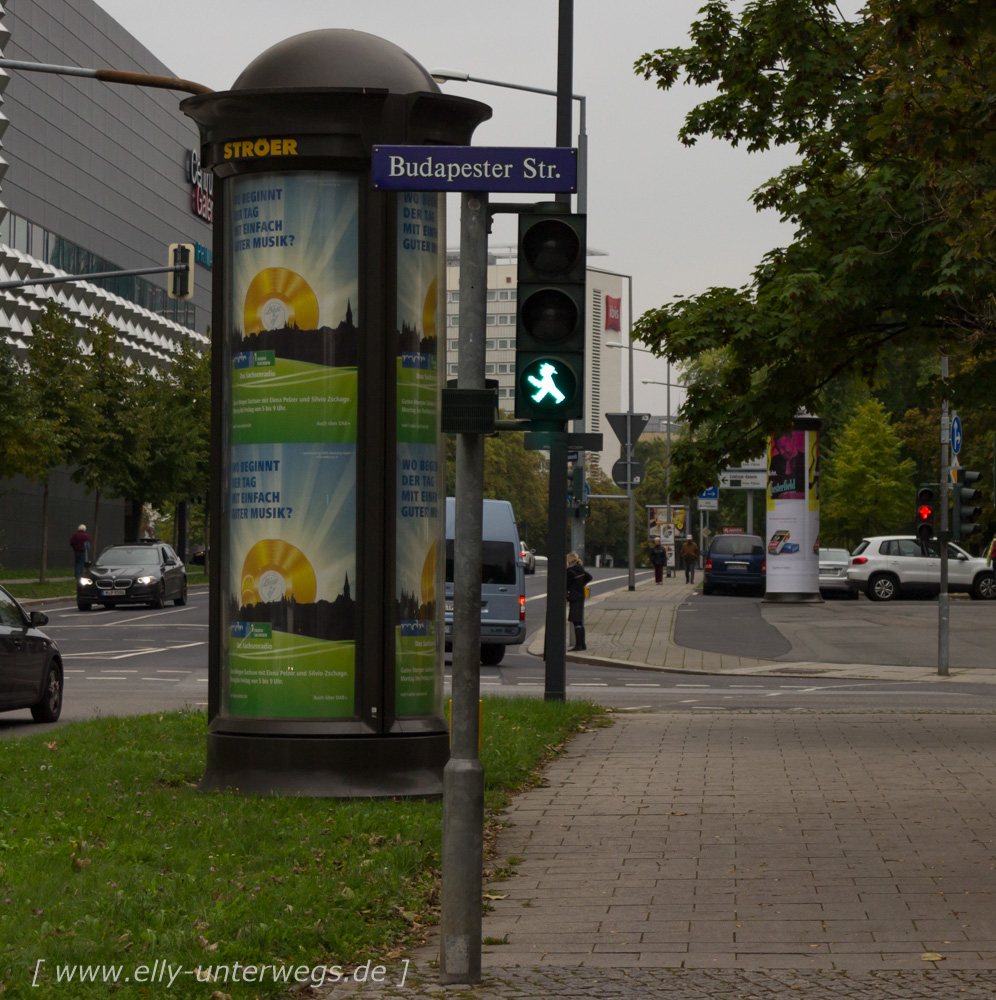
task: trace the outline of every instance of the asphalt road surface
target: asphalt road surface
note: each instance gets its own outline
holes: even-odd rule
[[[60,644],[66,668],[65,700],[61,722],[102,716],[207,707],[207,590],[192,591],[186,607],[169,606],[161,611],[129,607],[80,613],[73,602],[52,602],[43,607],[51,619],[45,630]],[[681,607],[676,636],[688,646],[754,656],[780,656],[790,649],[793,659],[822,659],[833,662],[902,662],[913,654],[929,663],[936,647],[937,602],[913,601],[886,605],[845,601],[812,606],[761,607],[757,598],[691,596]],[[992,710],[996,701],[996,688],[963,682],[955,685],[818,678],[709,676],[568,664],[568,697],[585,698],[622,710],[655,709],[753,711],[937,711]],[[526,652],[527,644],[511,648],[499,667],[481,667],[482,694],[543,696],[545,664]],[[953,643],[965,643],[989,666],[993,636],[996,632],[996,602],[952,601]],[[544,625],[546,576],[542,569],[527,578],[527,637]],[[42,731],[26,710],[0,714],[0,736]],[[626,569],[597,569],[591,587],[594,595],[628,587]],[[637,583],[650,576],[646,570],[637,574]]]

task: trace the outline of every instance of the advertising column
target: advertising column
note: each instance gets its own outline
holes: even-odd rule
[[[395,715],[402,717],[437,714],[442,711],[442,632],[439,626],[439,597],[444,591],[445,454],[442,448],[439,423],[441,380],[436,318],[445,317],[445,246],[439,234],[445,235],[445,196],[432,192],[399,192],[397,242],[397,445]]]
[[[798,421],[793,431],[769,439],[768,458],[767,507],[766,598],[776,600],[819,600],[818,558],[819,542],[819,436],[817,420]],[[812,428],[803,429],[811,421]]]
[[[356,514],[357,360],[360,329],[357,177],[343,172],[254,173],[233,178],[225,187],[227,224],[225,371],[231,386],[227,428],[223,538],[229,574],[222,582],[221,714],[236,718],[337,719],[355,716],[355,644]]]

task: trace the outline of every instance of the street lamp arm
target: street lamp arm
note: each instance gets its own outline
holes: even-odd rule
[[[454,81],[459,82],[471,82],[551,96],[557,96],[557,90],[478,77],[465,72],[445,69],[435,69],[430,71],[430,75],[438,82]],[[582,95],[572,94],[572,99],[584,102],[585,98]]]
[[[104,68],[94,69],[82,67],[51,64],[30,61],[0,58],[0,68],[46,73],[67,76],[75,76],[96,79],[103,82],[181,91],[199,95],[213,93],[212,89],[198,83],[174,77],[113,70]]]

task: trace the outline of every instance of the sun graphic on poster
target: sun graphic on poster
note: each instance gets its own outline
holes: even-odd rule
[[[437,546],[434,542],[427,551],[421,572],[421,600],[423,607],[435,601]]]
[[[247,607],[259,603],[271,603],[292,599],[299,604],[315,602],[317,590],[316,574],[309,561],[297,547],[285,541],[277,539],[265,539],[256,543],[246,555],[242,571],[241,597],[243,606]]]
[[[304,278],[295,272],[281,267],[272,267],[259,272],[249,284],[244,303],[244,334],[257,334],[264,330],[281,329],[285,327],[294,327],[305,330],[317,330],[319,320],[319,308],[316,295]]]
[[[423,336],[426,338],[436,338],[437,288],[437,279],[433,278],[429,286],[423,306],[422,317],[422,322]]]

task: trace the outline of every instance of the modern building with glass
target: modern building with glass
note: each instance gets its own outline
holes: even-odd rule
[[[102,314],[115,330],[125,356],[145,368],[163,370],[186,341],[206,348],[211,311],[211,178],[199,170],[199,137],[195,126],[178,110],[185,93],[105,83],[92,78],[12,69],[0,70],[0,142],[0,281],[113,270],[133,270],[166,266],[169,243],[195,244],[194,293],[192,300],[168,299],[164,274],[103,279],[90,282],[30,286],[0,291],[0,336],[18,352],[27,349],[35,322],[52,300],[76,320],[85,347],[86,320]],[[0,7],[0,45],[4,58],[29,62],[171,76],[171,71],[91,0],[9,0]],[[0,562],[7,567],[37,567],[40,533],[36,488],[21,480],[1,480],[0,485]],[[66,541],[79,522],[89,524],[93,503],[70,479],[69,470],[58,470],[50,482],[49,539],[50,569],[73,563]],[[125,498],[114,503],[101,500],[100,533],[104,544],[123,540]]]

